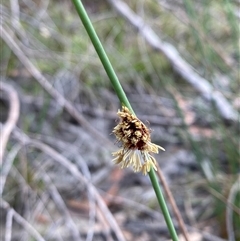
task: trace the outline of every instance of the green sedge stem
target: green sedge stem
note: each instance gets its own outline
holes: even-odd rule
[[[72,0],[74,4],[80,18],[88,34],[97,53],[100,59],[109,78],[118,97],[121,103],[134,113],[134,112],[127,98],[119,81],[104,49],[101,43],[89,18],[81,1],[79,0]]]
[[[89,18],[81,1],[79,0],[72,0],[78,13],[81,20],[89,36],[100,59],[109,78],[118,97],[121,103],[134,113],[134,112],[119,81],[111,64],[99,39]],[[159,203],[160,207],[161,208],[166,222],[173,241],[179,241],[175,230],[169,213],[162,193],[155,173],[152,167],[149,174],[149,176],[151,181]]]
[[[173,223],[171,218],[166,204],[157,178],[154,170],[152,167],[149,173],[149,176],[152,183],[152,185],[156,194],[159,204],[163,214],[165,220],[169,231],[171,235],[172,240],[174,241],[178,241],[178,237],[175,230]]]

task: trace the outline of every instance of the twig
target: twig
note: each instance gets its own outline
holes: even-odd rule
[[[101,212],[97,209],[98,218],[101,222],[103,227],[102,228],[103,235],[105,236],[106,240],[107,241],[114,241],[111,235],[111,229],[109,225],[109,222],[107,221],[105,216],[104,213]]]
[[[83,175],[79,172],[77,167],[73,164],[66,158],[56,151],[50,147],[39,141],[32,139],[31,139],[26,135],[19,131],[14,130],[14,136],[17,140],[26,145],[32,146],[42,151],[50,156],[57,162],[66,168],[76,179],[84,184],[95,198],[95,200],[107,219],[112,229],[115,233],[118,240],[121,241],[125,241],[125,239],[115,219],[103,200],[102,198],[96,189]]]
[[[229,241],[233,241],[237,240],[235,238],[233,224],[232,225],[233,217],[233,210],[231,206],[232,203],[233,205],[238,192],[240,192],[240,175],[237,180],[233,185],[230,190],[229,196],[227,201],[228,203],[226,213],[226,222],[228,237]]]
[[[96,211],[96,204],[94,198],[88,188],[89,211],[89,223],[88,221],[89,228],[87,234],[86,241],[92,241],[93,239],[94,234],[94,230],[93,228],[95,223]],[[79,164],[79,165],[84,176],[90,181],[91,181],[91,174],[88,167],[87,163],[81,158],[80,157]],[[97,213],[99,218],[99,216],[101,215],[100,209]],[[77,160],[79,158],[76,158],[76,162]],[[109,226],[108,229],[110,230]]]
[[[17,122],[19,116],[19,112],[20,106],[18,97],[17,93],[11,86],[6,83],[2,81],[1,80],[0,86],[0,90],[6,92],[8,96],[9,100],[9,112],[8,117],[6,122],[2,127],[2,129],[0,135],[1,144],[0,153],[0,166],[2,165],[3,161],[4,154],[9,137],[11,133]]]
[[[158,177],[161,182],[165,192],[167,196],[172,207],[174,213],[178,222],[179,226],[182,231],[182,233],[186,241],[190,241],[188,234],[187,229],[181,215],[174,199],[171,191],[168,185],[160,168],[158,164],[157,173]]]
[[[10,0],[11,10],[11,22],[13,26],[17,26],[19,28],[20,23],[19,19],[20,21],[20,10],[18,0]]]
[[[132,24],[139,32],[146,41],[154,48],[162,52],[170,62],[175,69],[178,74],[180,75],[198,91],[199,91],[204,98],[209,101],[213,101],[215,103],[220,115],[226,120],[237,121],[238,117],[237,113],[228,102],[224,96],[218,91],[214,89],[210,83],[205,79],[197,74],[193,69],[191,65],[184,60],[180,55],[176,48],[170,44],[161,40],[161,39],[143,20],[143,19],[136,14],[131,10],[127,4],[120,0],[108,0],[114,8]]]
[[[33,64],[19,47],[16,42],[10,35],[3,26],[1,26],[0,33],[0,35],[2,38],[27,69],[38,82],[56,101],[59,105],[64,107],[67,112],[81,125],[85,127],[94,138],[99,140],[105,144],[106,145],[113,146],[112,142],[98,131],[90,124],[88,122],[78,111],[72,104],[72,103],[64,98],[49,82]]]
[[[6,157],[5,161],[2,166],[1,168],[0,177],[0,195],[1,197],[4,189],[6,179],[11,168],[14,160],[15,158],[22,146],[18,144],[17,145],[13,147]]]
[[[7,213],[6,222],[6,226],[5,237],[5,241],[11,241],[12,233],[12,227],[13,215],[14,213],[12,209],[10,209]]]
[[[8,212],[12,212],[12,214],[16,222],[18,222],[21,226],[25,228],[27,232],[31,234],[37,241],[45,241],[45,240],[33,226],[12,208],[10,206],[6,201],[1,198],[0,201],[0,207],[8,211]]]

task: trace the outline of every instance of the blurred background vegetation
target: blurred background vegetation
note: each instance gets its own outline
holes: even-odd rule
[[[55,163],[49,155],[33,147],[25,146],[23,137],[19,137],[19,133],[33,139],[48,145],[77,166],[79,171],[94,184],[102,197],[109,197],[105,202],[118,223],[127,240],[167,240],[168,235],[162,219],[148,178],[128,170],[121,171],[111,164],[111,154],[118,146],[110,133],[117,118],[116,113],[120,105],[106,74],[70,0],[53,1],[43,0],[1,0],[1,25],[22,52],[61,95],[75,106],[80,114],[100,135],[96,137],[83,123],[79,124],[75,117],[47,92],[44,84],[39,84],[21,59],[17,57],[11,44],[3,38],[1,42],[1,81],[10,85],[17,91],[21,105],[19,120],[6,148],[1,175],[7,177],[3,187],[2,200],[6,202],[41,234],[45,240],[90,240],[118,240],[111,231],[107,233],[98,215],[95,201],[84,184],[79,182],[67,169]],[[124,11],[121,15],[116,5],[119,1],[85,1],[84,3],[100,39],[137,115],[152,129],[152,140],[166,149],[165,153],[160,153],[156,158],[165,175],[190,232],[200,234],[199,240],[240,240],[239,127],[240,98],[239,93],[240,76],[239,71],[239,41],[240,1],[218,0],[206,1],[177,0],[163,1],[135,0],[125,1]],[[161,51],[148,41],[140,29],[136,30],[129,19],[123,16],[130,8],[136,21],[139,17],[155,34],[165,50]],[[13,220],[12,240],[34,240],[24,226]],[[176,64],[180,59],[185,61],[200,78],[191,83],[188,78],[192,72],[181,72]],[[1,123],[6,121],[9,108],[8,95],[1,91]],[[6,222],[10,209],[1,204],[1,239],[6,238]],[[217,102],[196,87],[202,83],[205,89],[210,86],[213,93],[219,93],[225,101]],[[170,53],[174,53],[178,58],[172,60],[163,52],[169,48]],[[78,231],[79,239],[73,233],[73,225]],[[104,141],[100,136],[112,141],[112,145]],[[53,193],[64,203],[60,205]],[[5,164],[11,163],[8,173]],[[69,215],[73,224],[69,224]]]

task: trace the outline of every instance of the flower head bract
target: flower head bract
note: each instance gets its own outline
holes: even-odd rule
[[[121,149],[117,151],[112,153],[114,157],[113,161],[121,166],[121,168],[126,168],[130,166],[133,168],[134,172],[142,172],[145,176],[150,170],[152,166],[157,171],[157,164],[155,158],[149,153],[158,153],[158,149],[165,150],[162,147],[151,142],[150,133],[149,129],[134,115],[131,113],[127,107],[123,106],[121,112],[119,109],[118,114],[120,121],[116,127],[114,127],[113,132],[115,135],[117,140],[122,143]]]

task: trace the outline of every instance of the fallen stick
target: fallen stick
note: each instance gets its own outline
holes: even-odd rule
[[[19,116],[20,106],[19,101],[17,93],[11,86],[6,83],[2,81],[1,80],[0,87],[0,91],[6,92],[9,100],[9,112],[8,117],[5,124],[1,127],[0,138],[1,142],[0,155],[0,166],[2,166],[4,154],[7,144],[9,137],[12,131],[16,125]]]

